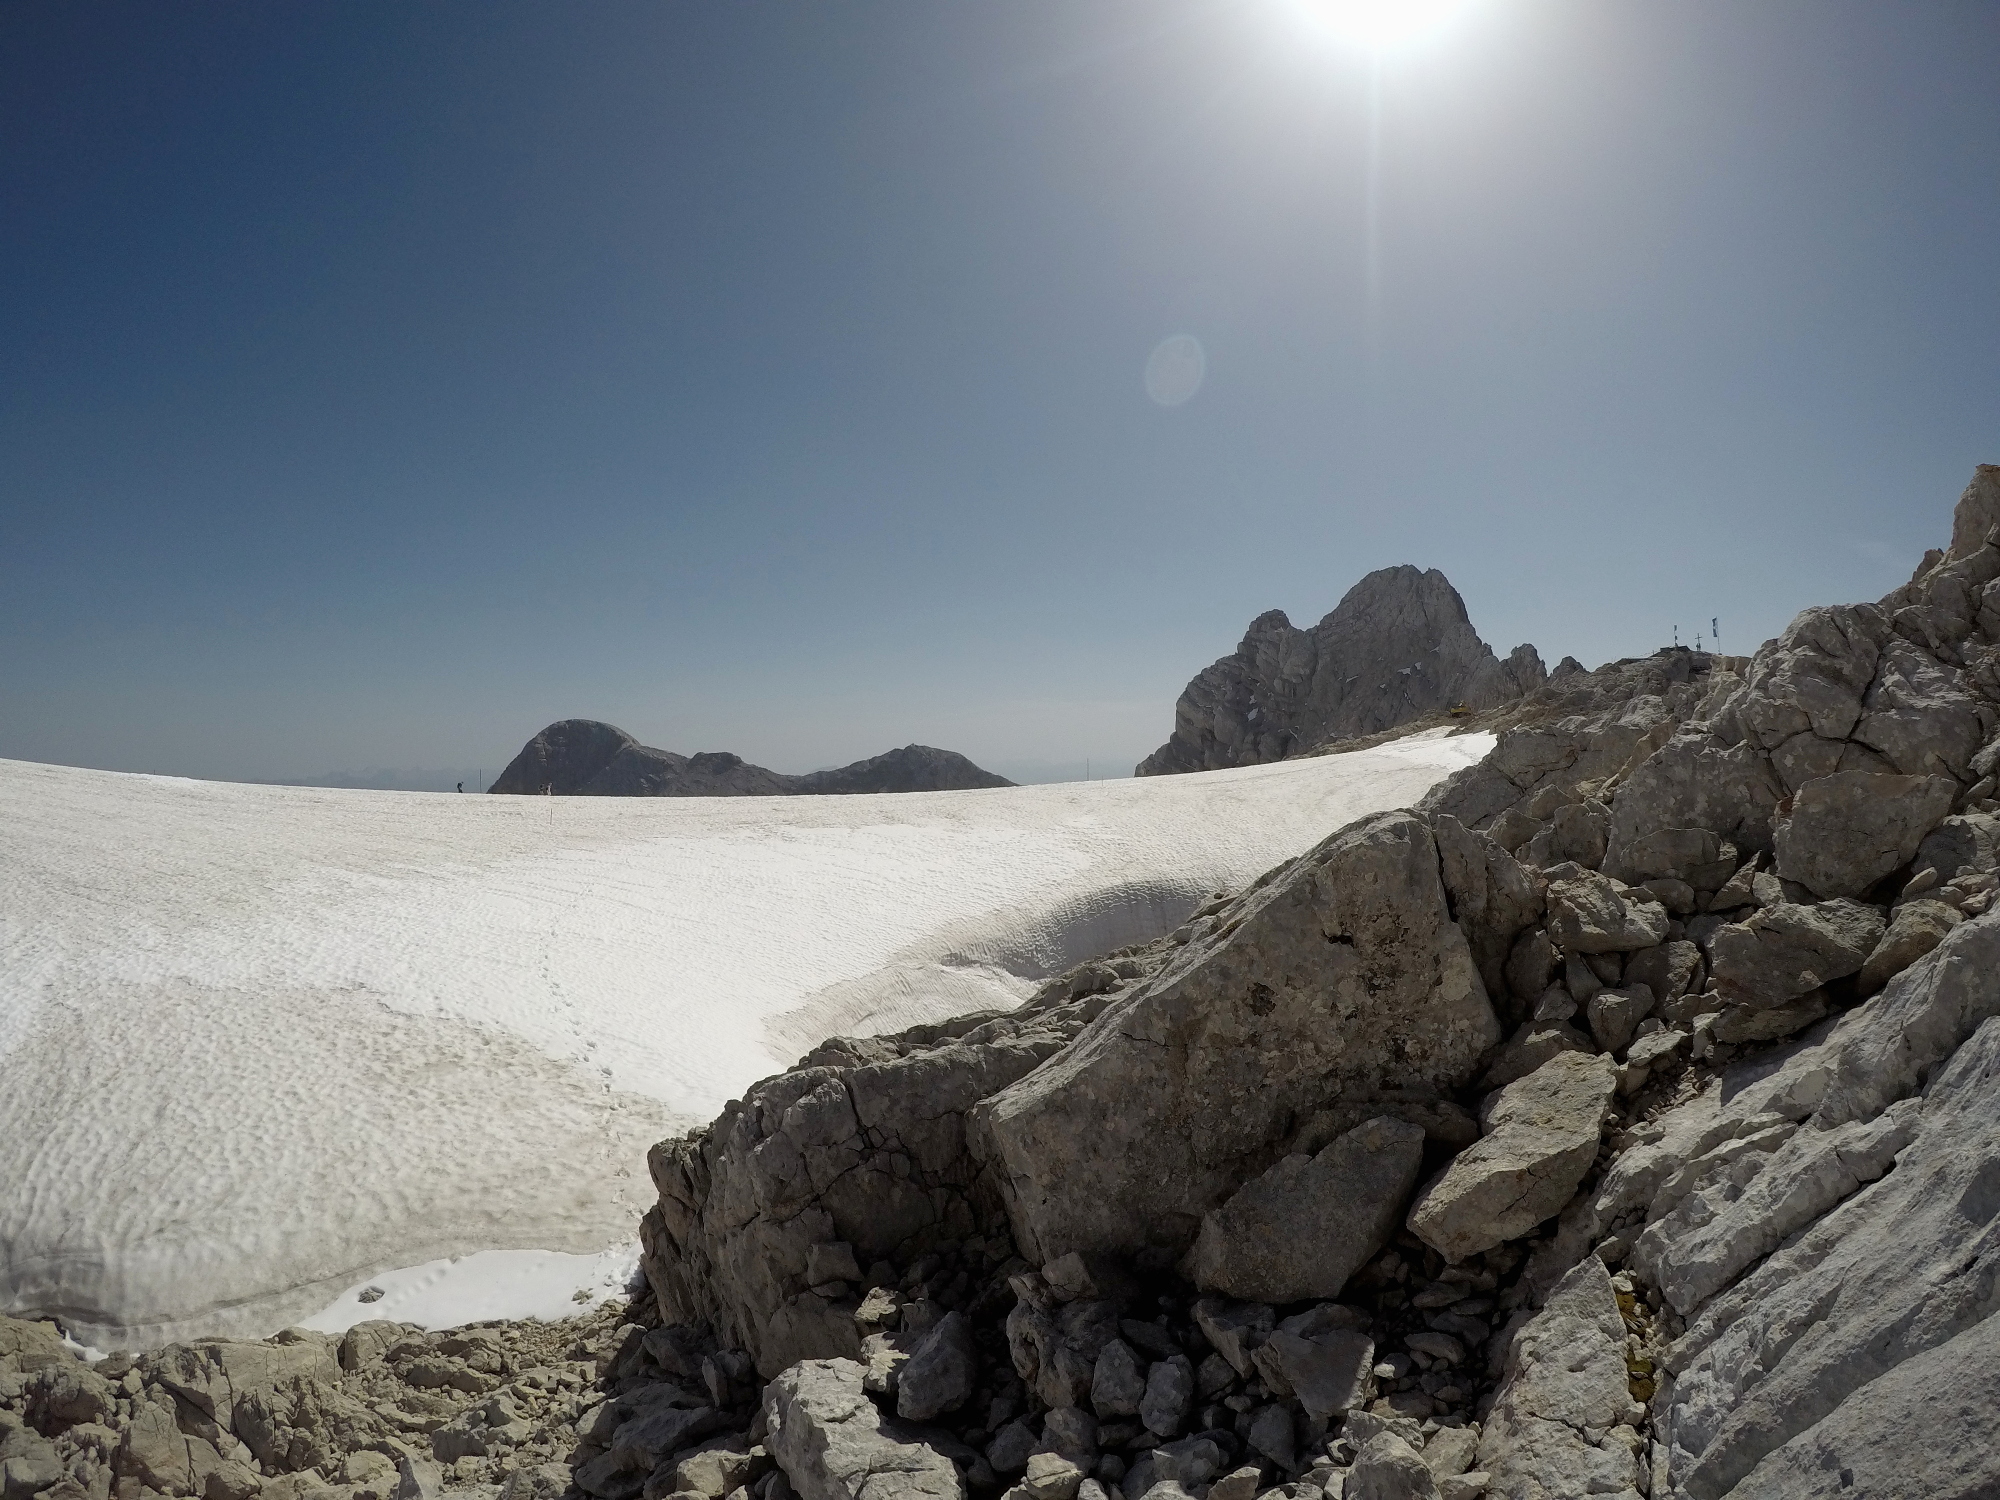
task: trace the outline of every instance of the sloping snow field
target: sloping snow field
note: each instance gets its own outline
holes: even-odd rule
[[[138,1347],[208,1333],[263,1334],[307,1317],[325,1327],[383,1314],[439,1324],[546,1309],[568,1288],[599,1295],[652,1196],[643,1154],[831,1034],[886,1030],[1023,998],[1039,980],[1097,952],[1166,931],[1212,890],[1240,885],[1366,812],[1403,805],[1490,747],[1489,736],[1417,737],[1349,755],[1200,775],[896,796],[747,799],[563,799],[309,789],[204,782],[0,761],[0,1310],[62,1315],[77,1336],[102,1347]],[[357,1301],[371,1276],[384,1298]]]

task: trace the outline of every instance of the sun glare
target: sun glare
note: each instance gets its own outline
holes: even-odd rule
[[[1418,41],[1431,34],[1471,7],[1475,0],[1295,0],[1310,20],[1341,41],[1379,54]]]

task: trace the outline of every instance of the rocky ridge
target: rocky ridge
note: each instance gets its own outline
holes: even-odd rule
[[[1021,1009],[823,1046],[648,1160],[660,1200],[641,1225],[647,1286],[617,1327],[538,1332],[590,1357],[533,1348],[486,1371],[459,1335],[375,1327],[386,1374],[307,1334],[215,1354],[209,1345],[96,1368],[110,1408],[40,1325],[0,1323],[0,1454],[6,1497],[343,1491],[423,1500],[427,1485],[475,1485],[513,1499],[563,1484],[595,1499],[1128,1500],[1990,1495],[2000,1481],[2000,962],[2000,468],[1981,467],[1959,504],[1951,543],[1880,604],[1808,611],[1746,663],[1681,653],[1552,677],[1482,760],[1408,811],[1364,818],[1153,943],[1102,956],[1049,983]],[[525,1370],[571,1364],[588,1391]],[[541,1394],[490,1405],[502,1380]],[[263,1372],[309,1360],[292,1385]]]
[[[1197,673],[1177,702],[1172,737],[1135,769],[1138,775],[1168,774],[1266,763],[1390,729],[1451,709],[1486,710],[1522,697],[1544,683],[1548,674],[1535,648],[1522,644],[1501,661],[1473,629],[1462,599],[1442,573],[1404,565],[1367,574],[1316,627],[1298,630],[1281,610],[1268,611],[1252,622],[1236,651]]]
[[[599,721],[565,720],[547,726],[529,741],[488,789],[492,793],[618,796],[758,796],[862,794],[1006,787],[1014,784],[980,768],[960,754],[927,746],[911,745],[842,767],[793,776],[758,767],[729,752],[702,752],[690,757],[641,745],[625,731]]]

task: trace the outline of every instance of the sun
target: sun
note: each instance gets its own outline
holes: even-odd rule
[[[1394,50],[1430,35],[1470,8],[1476,0],[1293,0],[1309,19],[1339,41],[1377,53]]]

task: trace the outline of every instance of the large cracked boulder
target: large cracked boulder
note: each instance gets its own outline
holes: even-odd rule
[[[1070,1251],[1186,1250],[1207,1213],[1286,1153],[1287,1124],[1325,1110],[1348,1111],[1350,1126],[1371,1116],[1370,1098],[1388,1089],[1452,1090],[1464,1084],[1501,1032],[1464,936],[1450,915],[1435,840],[1421,817],[1397,811],[1360,820],[1271,875],[1242,897],[1221,927],[1095,1021],[1055,1058],[974,1108],[975,1145],[996,1169],[1017,1243],[1032,1260],[1045,1261]]]
[[[849,1360],[806,1360],[786,1370],[770,1383],[765,1392],[766,1446],[802,1500],[964,1500],[964,1485],[952,1461],[881,1415],[864,1390],[862,1365]]]
[[[937,1246],[968,1238],[1002,1222],[1002,1211],[965,1146],[967,1110],[1058,1052],[1118,992],[1114,989],[1073,1000],[1058,992],[1007,1015],[966,1017],[895,1037],[828,1043],[796,1069],[757,1084],[704,1131],[654,1147],[648,1163],[661,1198],[641,1223],[644,1269],[668,1320],[710,1323],[727,1343],[749,1350],[766,1377],[803,1358],[860,1355],[854,1314],[860,1288],[846,1278],[827,1280],[828,1247],[839,1246],[848,1265],[911,1260]]]
[[[1383,1248],[1393,1235],[1422,1164],[1425,1136],[1422,1127],[1382,1116],[1345,1133],[1314,1156],[1288,1155],[1205,1216],[1186,1268],[1196,1287],[1249,1301],[1279,1304],[1339,1296],[1349,1277]]]
[[[1638,1431],[1645,1409],[1632,1399],[1625,1360],[1625,1328],[1607,1271],[1599,1259],[1587,1256],[1558,1283],[1545,1305],[1516,1336],[1508,1350],[1505,1375],[1479,1442],[1478,1465],[1490,1475],[1487,1493],[1497,1500],[1562,1500],[1587,1495],[1639,1500]]]
[[[1718,993],[1733,1004],[1764,1010],[1786,1005],[1831,982],[1859,972],[1884,935],[1886,921],[1880,909],[1857,901],[1843,899],[1808,905],[1788,902],[1758,909],[1743,922],[1726,925],[1715,932],[1709,944],[1710,977]]]
[[[1791,811],[1777,822],[1775,833],[1776,871],[1781,878],[1797,881],[1824,898],[1859,896],[1880,879],[1911,860],[1922,842],[1947,816],[1959,791],[1957,782],[1945,776],[1878,775],[1860,771],[1844,771],[1805,782],[1796,793]]]
[[[1597,954],[1634,951],[1658,945],[1666,938],[1670,919],[1660,903],[1633,892],[1619,882],[1596,872],[1578,869],[1550,880],[1547,895],[1550,938],[1567,954]]]
[[[1409,1214],[1410,1231],[1453,1262],[1525,1234],[1563,1208],[1595,1161],[1604,1119],[1616,1089],[1616,1067],[1607,1056],[1562,1051],[1531,1073],[1490,1095],[1482,1107],[1483,1138],[1459,1154],[1419,1195]]]

